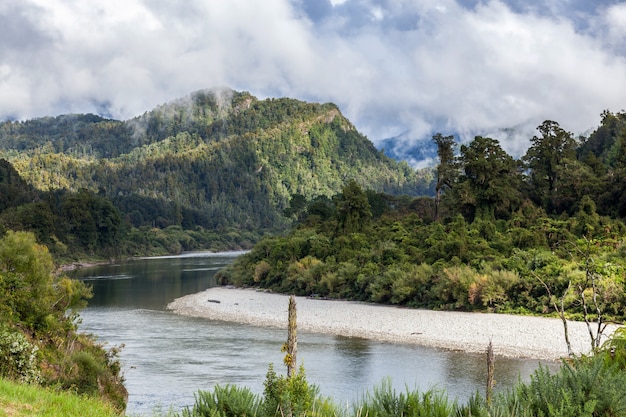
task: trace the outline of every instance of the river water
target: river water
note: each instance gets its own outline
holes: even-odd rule
[[[101,342],[109,346],[123,346],[120,356],[129,397],[127,415],[152,415],[155,410],[176,411],[193,404],[195,393],[199,390],[210,390],[216,385],[234,384],[247,387],[261,395],[269,364],[273,362],[276,372],[284,374],[281,347],[286,340],[286,330],[265,328],[180,316],[166,310],[166,305],[175,298],[200,291],[215,285],[214,273],[233,260],[237,253],[197,253],[173,257],[160,257],[134,260],[73,271],[70,276],[84,280],[93,286],[94,296],[89,305],[81,314],[81,330],[96,335]],[[486,376],[485,355],[433,349],[419,346],[385,343],[362,339],[298,332],[298,363],[304,365],[308,381],[318,386],[322,395],[330,397],[338,404],[349,406],[387,379],[398,392],[408,389],[445,389],[449,396],[463,403],[475,392],[483,393]],[[539,364],[537,360],[496,358],[496,390],[505,390],[520,380],[526,381]],[[557,364],[547,363],[548,367],[555,368]]]

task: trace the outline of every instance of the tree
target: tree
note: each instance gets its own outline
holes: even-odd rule
[[[602,258],[602,250],[604,246],[611,245],[615,242],[584,238],[573,244],[574,254],[579,260],[579,272],[578,277],[573,284],[576,290],[577,303],[582,312],[583,319],[586,324],[590,338],[591,347],[594,352],[601,346],[604,333],[609,323],[611,314],[617,313],[624,304],[624,284],[621,278],[624,273],[624,266]]]
[[[10,322],[25,323],[29,328],[38,329],[44,327],[46,322],[46,317],[50,312],[50,306],[54,297],[54,290],[52,283],[53,260],[46,247],[36,243],[33,233],[8,231],[5,237],[0,240],[0,296],[6,320]]]
[[[62,208],[64,216],[69,224],[70,231],[86,249],[93,250],[97,248],[104,248],[111,247],[116,243],[118,231],[121,223],[121,217],[118,211],[108,199],[100,197],[89,191],[84,189],[76,193],[67,197],[63,203]]]
[[[480,136],[478,136],[468,145],[462,145],[459,159],[463,172],[455,186],[456,199],[465,216],[471,221],[475,218],[481,218],[487,220],[493,220],[497,218],[508,217],[520,200],[519,185],[519,172],[515,160],[502,149],[497,140]]]
[[[307,206],[307,202],[306,197],[301,194],[296,193],[292,195],[290,201],[289,206],[283,212],[286,217],[291,217],[297,220],[301,220],[302,216],[305,211]]]
[[[454,155],[455,142],[454,141],[454,136],[444,136],[438,133],[432,137],[437,146],[437,152],[439,159],[439,163],[437,166],[437,177],[435,189],[435,207],[434,220],[438,220],[440,214],[439,210],[441,198],[441,194],[445,188],[450,188],[455,179],[458,175],[457,166]]]
[[[342,198],[338,205],[339,229],[345,234],[361,232],[369,223],[372,217],[370,206],[366,193],[362,189],[355,180],[350,180],[342,191]]]
[[[51,327],[64,322],[67,317],[67,309],[78,309],[84,306],[84,300],[90,297],[90,290],[83,282],[60,277],[55,277],[53,273],[54,265],[51,256],[46,247],[37,243],[34,235],[29,232],[17,232],[9,231],[0,241],[0,306],[0,310],[5,321],[11,323],[18,323],[35,331],[45,330]]]
[[[613,248],[616,242],[608,239],[589,239],[585,237],[577,240],[563,240],[560,252],[536,252],[532,258],[527,259],[528,273],[540,282],[548,296],[545,301],[557,312],[564,325],[564,333],[569,355],[573,354],[569,339],[567,319],[572,314],[576,315],[585,322],[589,334],[591,351],[595,352],[601,346],[607,325],[617,318],[623,317],[623,308],[625,297],[623,277],[625,269],[624,260],[611,254]]]
[[[533,199],[544,207],[549,214],[556,211],[555,203],[559,191],[560,181],[568,174],[560,169],[569,160],[576,160],[575,150],[576,142],[570,133],[561,128],[557,122],[547,120],[537,127],[542,136],[534,136],[531,140],[531,145],[523,158],[530,172],[530,181],[533,188]]]
[[[599,211],[605,213],[618,217],[626,217],[626,113],[621,113],[616,116],[611,116],[607,115],[603,121],[603,128],[606,119],[618,119],[621,123],[615,122],[609,123],[611,135],[612,140],[608,159],[606,164],[609,166],[606,181],[607,188],[602,195],[598,207]]]
[[[591,154],[608,168],[614,168],[618,162],[617,159],[626,157],[619,152],[621,138],[626,132],[626,112],[622,112],[614,114],[606,110],[601,113],[601,124],[588,138],[584,138],[577,150],[577,155],[579,159],[587,159]]]

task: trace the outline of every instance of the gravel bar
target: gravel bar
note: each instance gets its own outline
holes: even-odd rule
[[[483,313],[436,311],[389,306],[358,302],[296,297],[298,330],[302,331],[371,339],[388,342],[419,345],[470,352],[485,352],[488,342],[492,342],[495,354],[500,356],[554,360],[567,356],[562,320],[555,318]],[[227,287],[216,287],[176,299],[167,308],[178,314],[215,320],[269,327],[286,328],[289,296],[265,291]],[[588,353],[590,349],[590,336],[585,323],[568,321],[568,326],[571,345],[576,354]],[[610,335],[618,326],[609,326],[604,334]]]

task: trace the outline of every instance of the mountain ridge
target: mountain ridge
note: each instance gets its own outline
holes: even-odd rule
[[[248,93],[225,89],[210,89],[196,91],[123,122],[94,115],[65,115],[0,124],[0,157],[8,160],[27,183],[43,191],[65,190],[75,192],[85,189],[111,200],[119,210],[129,227],[165,227],[178,225],[188,230],[198,226],[208,229],[283,230],[291,221],[283,213],[295,194],[310,200],[322,196],[331,197],[340,192],[343,185],[353,179],[365,188],[378,192],[414,196],[432,194],[432,170],[415,171],[404,162],[398,162],[384,155],[342,115],[338,107],[331,103],[311,103],[288,98],[260,100]]]

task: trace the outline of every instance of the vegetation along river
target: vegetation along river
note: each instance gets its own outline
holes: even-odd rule
[[[261,395],[269,363],[273,363],[277,372],[284,373],[280,348],[286,339],[286,330],[265,328],[180,316],[166,310],[166,305],[175,298],[200,291],[215,285],[214,273],[233,260],[237,253],[197,253],[173,257],[160,257],[134,260],[73,271],[70,276],[85,280],[93,286],[94,297],[82,314],[81,330],[97,335],[100,341],[111,346],[124,346],[120,354],[126,386],[129,392],[128,415],[149,415],[157,409],[178,411],[194,402],[194,394],[199,390],[210,390],[216,385],[234,384],[247,387]],[[298,332],[298,363],[304,365],[308,381],[319,386],[322,394],[331,397],[339,404],[349,404],[389,378],[395,390],[441,388],[464,403],[476,390],[483,393],[486,374],[485,355],[441,350],[410,345],[392,344],[362,339]],[[497,390],[505,390],[520,380],[528,380],[530,375],[539,365],[538,360],[497,358],[495,376]]]

